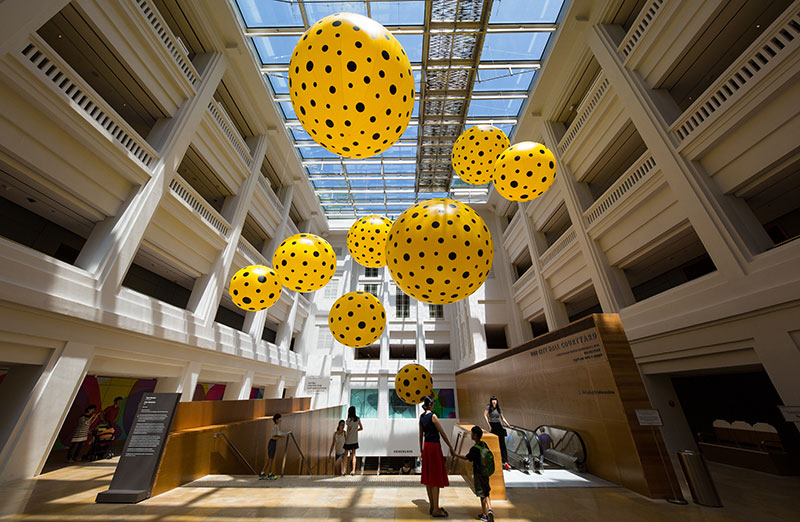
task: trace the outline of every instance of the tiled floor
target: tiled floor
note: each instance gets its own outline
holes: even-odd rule
[[[428,520],[428,504],[417,477],[383,476],[362,476],[342,478],[316,477],[293,477],[267,482],[248,477],[211,476],[136,505],[94,504],[95,494],[107,488],[114,471],[113,460],[64,468],[32,479],[0,485],[0,520],[73,521],[210,521],[263,520],[355,522],[365,520]],[[639,521],[719,522],[726,521],[800,521],[800,477],[779,477],[714,465],[712,471],[726,507],[708,508],[695,505],[677,506],[661,501],[653,501],[619,487],[570,488],[513,488],[508,490],[509,501],[494,503],[498,521],[611,521],[616,522]],[[472,521],[478,511],[479,502],[458,477],[451,477],[452,486],[443,490],[442,503],[450,513],[449,520]]]

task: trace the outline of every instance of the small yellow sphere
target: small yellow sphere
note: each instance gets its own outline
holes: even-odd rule
[[[503,131],[491,125],[479,125],[471,127],[459,136],[452,149],[451,159],[454,170],[462,180],[469,184],[478,185],[486,184],[492,181],[492,175],[496,161],[499,155],[510,146],[509,139]]]
[[[379,300],[370,293],[358,291],[345,294],[336,300],[329,313],[329,328],[334,338],[339,342],[347,346],[355,348],[367,346],[375,342],[383,333],[386,322],[385,309]]]
[[[542,195],[553,183],[556,173],[556,163],[554,155],[548,148],[541,144],[533,142],[521,142],[511,146],[503,152],[497,160],[493,177],[494,184],[500,195],[510,201],[530,201]]]
[[[427,369],[420,365],[411,363],[404,366],[400,369],[395,379],[395,390],[399,398],[409,404],[420,404],[426,396],[431,396],[433,389],[433,384],[431,375]]]
[[[262,265],[251,265],[238,270],[231,279],[229,287],[229,293],[235,305],[246,311],[261,311],[273,305],[279,300],[282,290],[279,277],[273,269]]]
[[[493,256],[493,243],[491,235],[482,218],[470,207],[458,201],[450,199],[431,199],[411,206],[400,215],[393,225],[388,238],[386,254],[388,267],[394,281],[403,291],[418,300],[434,304],[445,304],[454,302],[469,296],[481,286],[487,277],[492,266]]]
[[[283,285],[290,289],[302,292],[310,292],[324,287],[332,278],[336,269],[336,256],[330,244],[325,240],[315,235],[306,233],[300,233],[287,238],[276,249],[273,256],[273,266]]]
[[[393,222],[387,217],[376,215],[370,215],[358,219],[350,228],[347,235],[347,246],[350,253],[359,264],[368,267],[381,267],[386,265],[385,251],[387,238]]]
[[[410,120],[415,96],[414,81],[409,60],[402,46],[386,28],[372,19],[353,13],[338,13],[319,20],[308,29],[296,45],[290,61],[289,80],[291,102],[303,127],[317,143],[332,153],[348,158],[365,158],[381,153],[393,145],[404,132]]]

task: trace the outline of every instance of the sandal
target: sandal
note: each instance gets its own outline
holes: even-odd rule
[[[442,510],[442,513],[437,514],[433,513],[430,515],[434,518],[443,518],[448,517],[448,515],[446,511]]]

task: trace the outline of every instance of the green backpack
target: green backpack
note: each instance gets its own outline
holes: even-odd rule
[[[490,477],[494,473],[495,469],[495,465],[493,453],[491,451],[485,444],[476,444],[475,446],[479,452],[482,466],[485,471],[487,476]]]

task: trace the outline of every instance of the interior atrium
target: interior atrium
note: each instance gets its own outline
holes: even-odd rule
[[[800,0],[2,0],[0,4],[0,520],[427,520],[542,521],[549,520],[800,521],[800,62]]]

